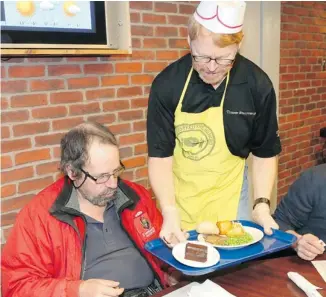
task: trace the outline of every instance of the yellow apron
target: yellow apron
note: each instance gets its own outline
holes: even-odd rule
[[[229,150],[226,143],[225,136],[223,118],[223,106],[227,87],[229,80],[229,73],[227,74],[225,90],[219,107],[212,107],[201,113],[191,113],[181,112],[182,103],[193,71],[193,67],[188,76],[175,113],[175,126],[176,142],[173,159],[173,166],[175,193],[177,205],[180,211],[181,219],[181,225],[184,230],[190,230],[195,228],[198,223],[206,220],[214,222],[218,220],[227,220],[236,219],[244,173],[245,159],[232,155]]]

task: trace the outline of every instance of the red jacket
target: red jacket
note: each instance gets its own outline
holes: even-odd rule
[[[73,187],[67,178],[62,178],[42,191],[29,203],[25,206],[19,214],[2,253],[2,292],[4,297],[77,297],[83,269],[85,246],[85,235],[86,225],[82,214],[71,208],[66,207]],[[146,189],[139,185],[128,181],[119,181],[119,187],[125,195],[126,203],[119,208],[122,226],[130,236],[136,246],[152,268],[156,277],[162,285],[166,286],[161,262],[144,249],[144,243],[158,237],[162,222],[162,217]],[[145,219],[150,224],[140,224]]]

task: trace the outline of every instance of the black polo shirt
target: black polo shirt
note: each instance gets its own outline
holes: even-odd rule
[[[259,157],[266,158],[275,156],[281,152],[281,146],[278,131],[278,126],[276,112],[276,98],[274,89],[271,81],[265,72],[252,62],[238,53],[230,73],[230,80],[227,89],[223,109],[226,142],[230,152],[234,155],[247,158],[250,152]],[[155,79],[152,85],[150,94],[147,121],[147,131],[148,153],[150,157],[168,157],[173,155],[175,144],[174,114],[192,64],[191,55],[188,54],[165,68]],[[200,113],[211,107],[218,107],[221,102],[226,81],[225,79],[216,90],[209,84],[203,82],[196,71],[193,71],[182,105],[182,112],[193,113]]]

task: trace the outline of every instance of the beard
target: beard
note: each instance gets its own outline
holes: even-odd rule
[[[210,84],[214,86],[218,85],[222,82],[226,75],[228,71],[228,69],[222,69],[212,72],[211,72],[204,68],[198,65],[194,66],[194,68],[198,73],[200,77],[206,84]]]
[[[107,190],[96,196],[95,197],[88,194],[82,191],[80,191],[83,197],[84,198],[94,205],[97,206],[102,207],[107,205],[108,203],[116,198],[117,188],[108,188]]]

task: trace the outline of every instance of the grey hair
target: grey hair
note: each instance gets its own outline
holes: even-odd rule
[[[113,133],[107,128],[100,124],[96,122],[85,122],[72,129],[66,134],[65,134],[61,140],[61,156],[60,169],[63,174],[67,175],[67,166],[70,165],[72,170],[77,178],[80,177],[81,173],[80,168],[84,167],[85,163],[89,160],[89,148],[92,143],[95,139],[101,143],[106,144],[110,144],[117,147],[117,141]]]

